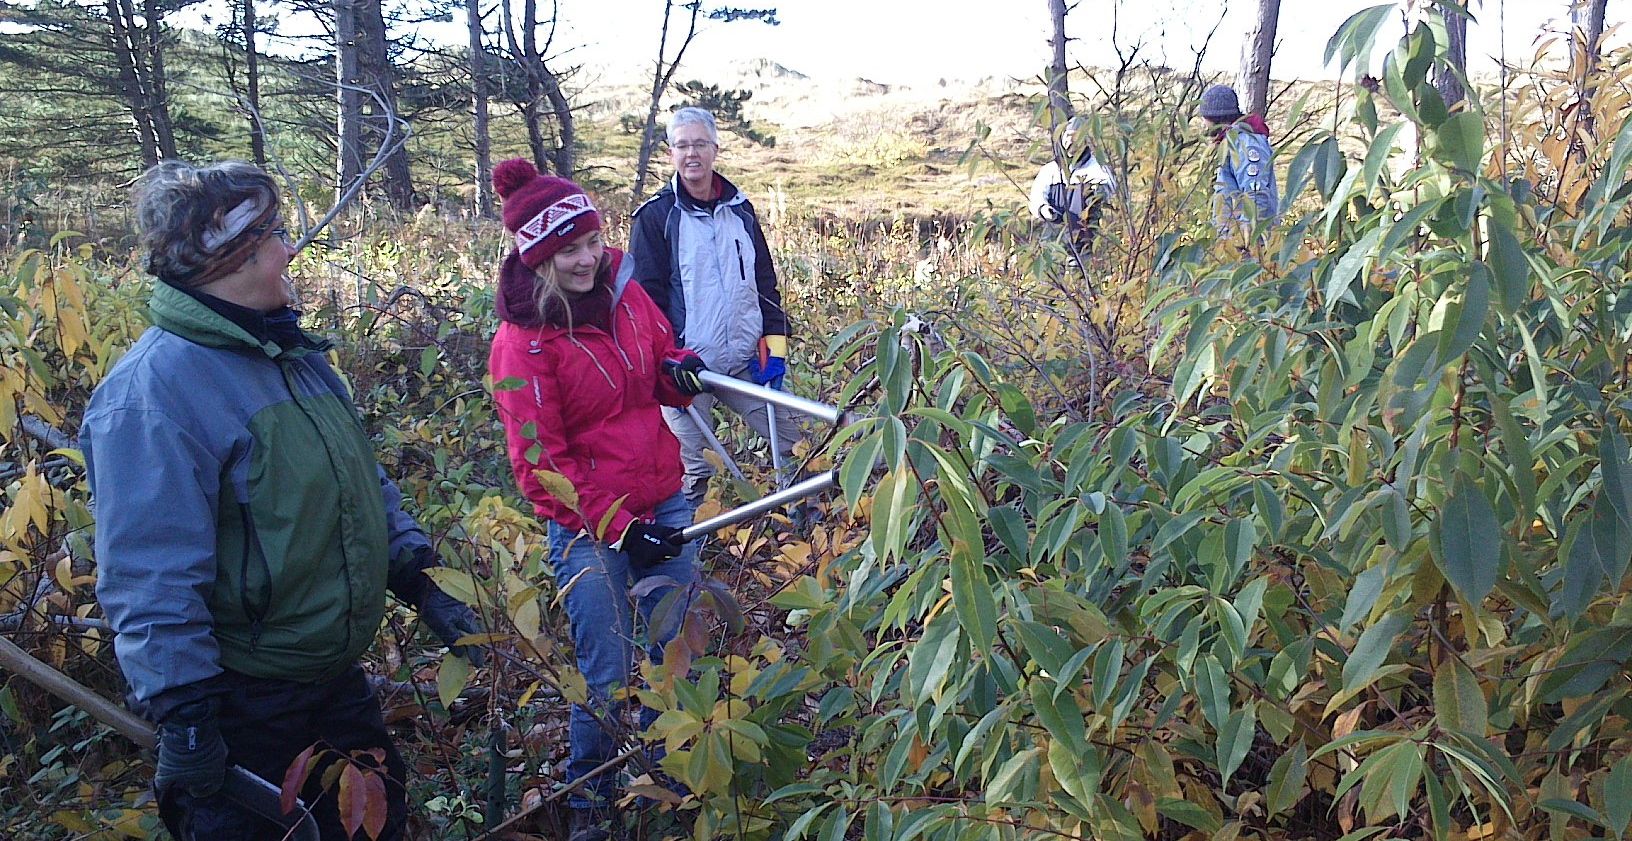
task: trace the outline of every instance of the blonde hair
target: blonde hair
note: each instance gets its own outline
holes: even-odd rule
[[[535,306],[541,320],[547,321],[551,302],[557,303],[566,320],[566,328],[570,333],[573,327],[572,318],[571,300],[562,288],[552,259],[532,269],[535,280]],[[611,283],[611,256],[603,251],[595,272],[595,286]]]

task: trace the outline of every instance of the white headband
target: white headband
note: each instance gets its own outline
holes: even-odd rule
[[[241,235],[250,224],[261,215],[265,207],[261,197],[252,197],[241,202],[224,216],[221,226],[207,228],[202,235],[202,243],[206,251],[212,252]]]
[[[543,240],[563,232],[569,222],[579,216],[597,211],[585,193],[572,193],[545,208],[516,231],[515,240],[519,251],[524,252]]]

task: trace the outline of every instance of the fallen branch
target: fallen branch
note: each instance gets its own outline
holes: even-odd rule
[[[156,743],[154,728],[149,724],[57,670],[40,661],[6,638],[0,636],[0,666],[83,710],[94,718],[143,748],[152,749]]]
[[[53,449],[71,449],[76,448],[76,442],[68,435],[56,429],[53,425],[34,415],[24,414],[20,418],[22,428],[25,432]]]

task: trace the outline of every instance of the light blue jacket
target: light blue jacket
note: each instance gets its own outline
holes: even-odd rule
[[[1278,216],[1279,204],[1273,161],[1273,150],[1267,137],[1239,121],[1227,128],[1220,144],[1221,156],[1214,184],[1213,206],[1214,222],[1221,231],[1229,232],[1272,220]]]

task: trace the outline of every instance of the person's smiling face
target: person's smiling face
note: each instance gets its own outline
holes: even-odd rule
[[[590,291],[594,287],[596,272],[604,250],[604,245],[600,231],[590,231],[574,239],[558,251],[551,259],[551,266],[559,287],[566,293],[576,295]]]
[[[714,167],[718,149],[704,124],[691,123],[680,126],[675,132],[670,144],[671,160],[680,179],[689,193],[698,198],[708,198],[712,192]]]

